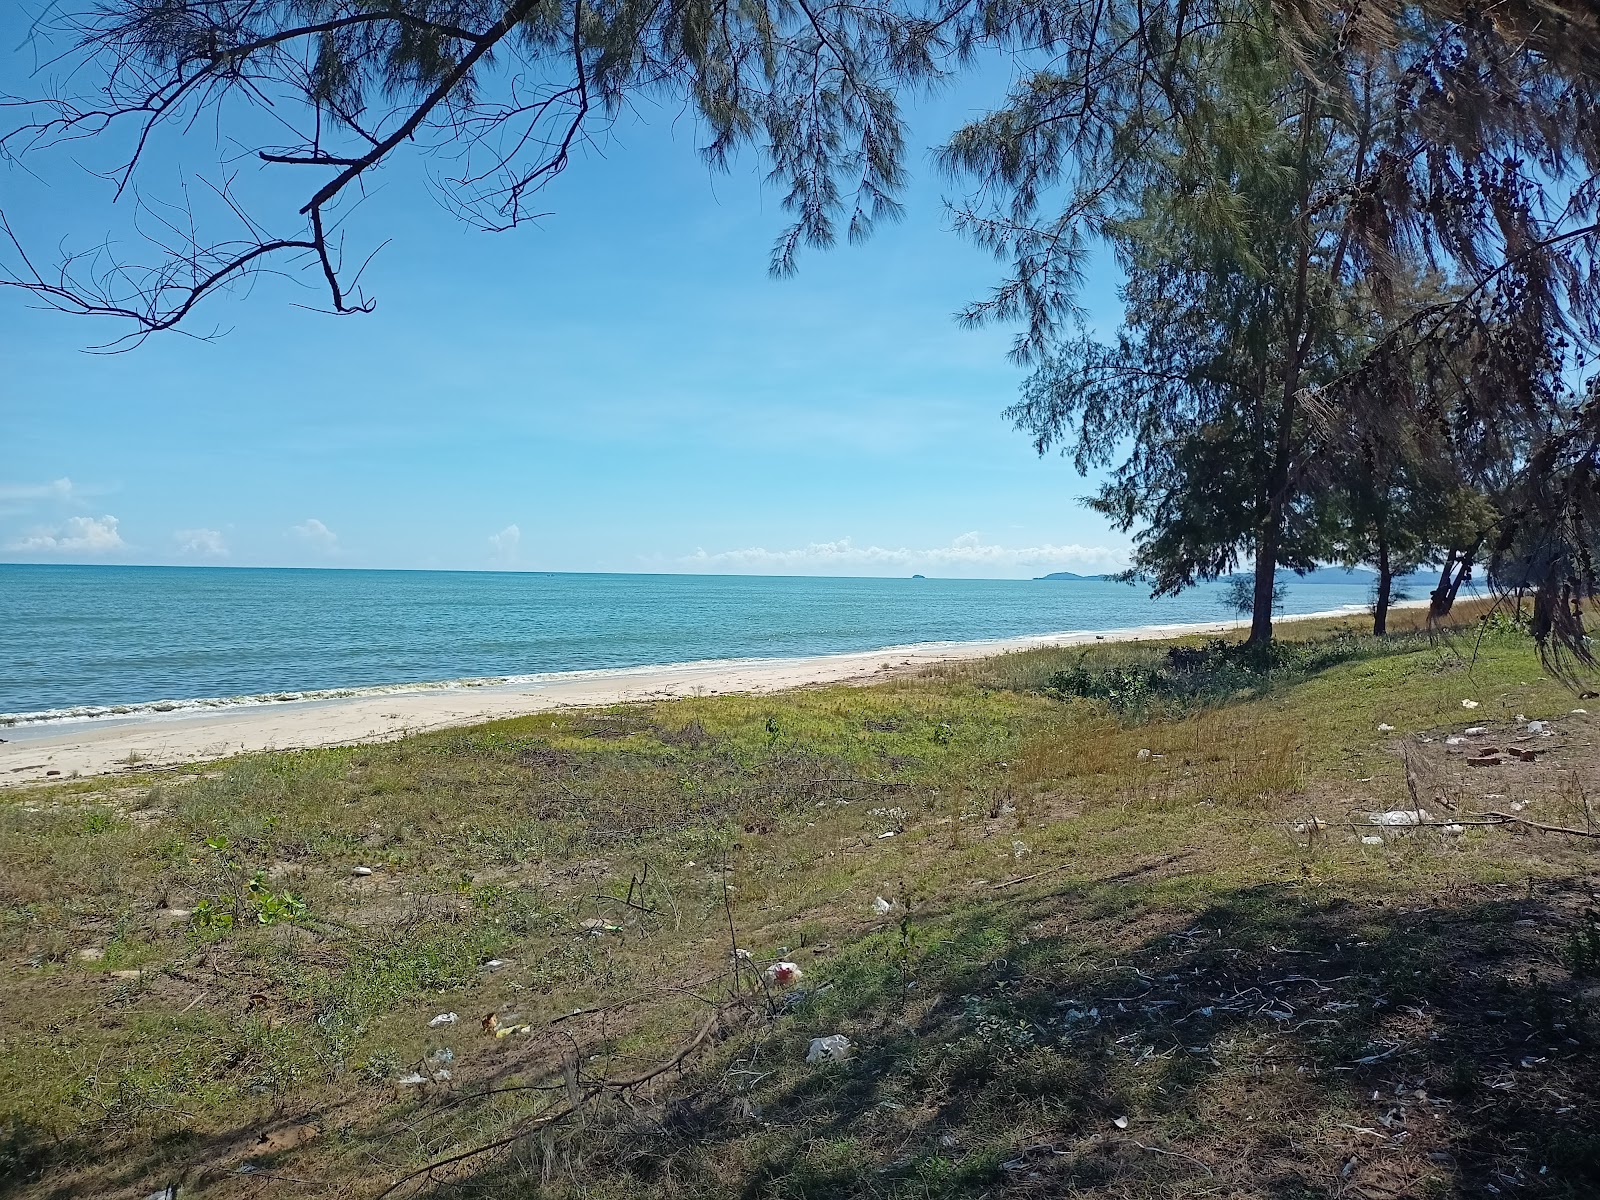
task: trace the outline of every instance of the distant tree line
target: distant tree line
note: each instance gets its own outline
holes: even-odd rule
[[[1446,612],[1471,571],[1532,594],[1534,631],[1551,657],[1595,661],[1582,617],[1600,582],[1600,384],[1591,362],[1600,332],[1600,13],[1586,0],[407,0],[62,0],[35,27],[42,72],[11,99],[0,148],[27,169],[98,156],[111,192],[137,207],[143,251],[101,245],[47,258],[4,213],[4,281],[66,312],[121,319],[128,343],[196,322],[209,297],[262,271],[308,270],[337,314],[371,309],[346,240],[368,177],[399,154],[433,152],[438,190],[464,219],[500,231],[534,216],[534,196],[569,165],[574,149],[637,95],[685,105],[701,119],[706,160],[722,165],[747,146],[765,156],[792,220],[773,246],[773,272],[794,271],[799,250],[863,236],[896,213],[906,174],[902,100],[997,54],[1018,64],[1010,93],[947,140],[940,162],[963,190],[956,226],[1006,264],[1002,282],[961,317],[1015,325],[1014,357],[1033,369],[1009,415],[1037,446],[1110,473],[1089,503],[1136,538],[1135,570],[1165,594],[1254,565],[1251,640],[1270,640],[1276,574],[1337,560],[1377,571],[1376,629],[1382,633],[1395,577],[1426,563],[1441,570],[1431,607]],[[204,128],[220,131],[219,170],[203,198],[162,205],[137,189],[152,144]],[[1111,340],[1090,336],[1077,304],[1087,254],[1108,245],[1126,274],[1123,322]],[[307,181],[286,211],[281,189],[239,180],[239,146],[263,169]]]

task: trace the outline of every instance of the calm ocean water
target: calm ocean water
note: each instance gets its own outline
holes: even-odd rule
[[[24,715],[87,716],[102,708],[412,684],[738,658],[794,656],[929,643],[1228,617],[1219,586],[1200,587],[1175,599],[1151,601],[1141,588],[1100,581],[1003,581],[72,566],[0,566],[0,720]],[[1366,603],[1364,585],[1289,583],[1285,613],[1310,612]]]

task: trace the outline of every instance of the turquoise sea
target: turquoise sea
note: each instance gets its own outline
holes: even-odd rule
[[[1230,617],[1217,584],[1155,602],[1139,587],[1104,581],[1033,581],[18,565],[0,565],[0,721],[15,723],[260,701],[297,693],[393,688],[398,685],[512,679],[553,673],[710,660],[792,656]],[[1319,611],[1367,604],[1366,584],[1292,581],[1283,612]]]

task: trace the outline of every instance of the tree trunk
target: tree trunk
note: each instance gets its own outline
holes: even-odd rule
[[[1457,563],[1457,551],[1452,547],[1448,552],[1442,569],[1438,586],[1430,594],[1429,617],[1431,622],[1447,614],[1453,603],[1455,591],[1450,587]]]
[[[1271,641],[1273,630],[1274,591],[1276,586],[1277,530],[1275,526],[1264,535],[1257,547],[1250,632],[1246,645],[1264,645]]]
[[[1459,591],[1469,573],[1481,542],[1461,550],[1453,548],[1448,552],[1438,587],[1430,594],[1429,621],[1436,621],[1449,614]]]
[[[1391,560],[1386,540],[1380,535],[1377,541],[1378,556],[1377,560],[1378,572],[1377,588],[1374,606],[1374,616],[1373,631],[1375,637],[1385,637],[1388,611],[1391,603],[1393,576]]]

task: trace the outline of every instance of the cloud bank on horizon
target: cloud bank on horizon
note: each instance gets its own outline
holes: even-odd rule
[[[125,549],[126,545],[118,530],[119,520],[114,516],[106,515],[101,517],[78,516],[70,517],[58,526],[42,527],[7,544],[6,549],[26,554],[81,554],[95,556]]]
[[[692,571],[742,573],[820,574],[874,574],[931,573],[984,577],[1069,570],[1086,575],[1123,570],[1129,563],[1127,547],[1073,544],[1012,547],[985,541],[979,532],[968,532],[953,539],[948,545],[921,549],[858,544],[850,537],[788,549],[772,550],[758,546],[711,552],[701,549],[678,560],[679,566]]]

